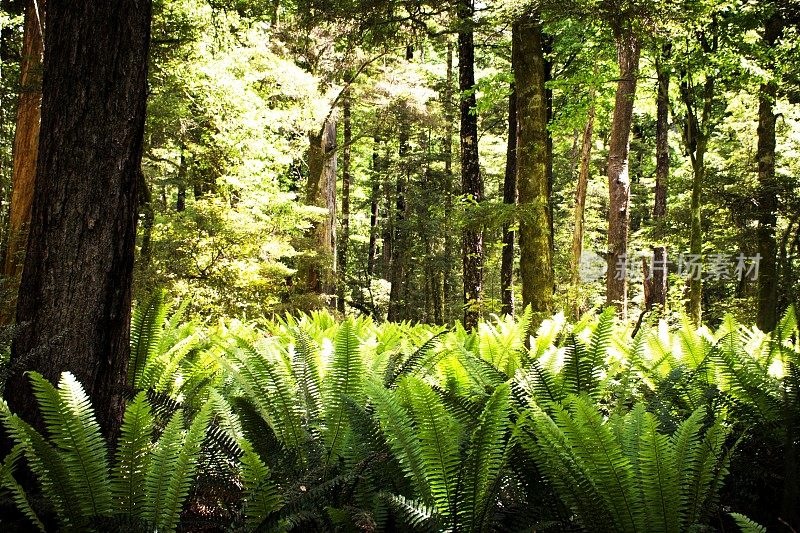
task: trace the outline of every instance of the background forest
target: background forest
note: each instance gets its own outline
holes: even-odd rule
[[[638,60],[630,119],[626,212],[630,320],[655,301],[676,312],[685,308],[694,290],[679,270],[679,254],[703,254],[706,263],[700,295],[704,319],[714,324],[727,312],[771,329],[778,312],[796,299],[798,130],[797,41],[791,3],[737,2],[649,3],[626,8],[604,3],[543,4],[531,28],[517,20],[527,4],[510,2],[479,3],[468,18],[474,44],[474,87],[459,81],[459,33],[466,23],[449,4],[365,2],[310,3],[156,1],[154,7],[135,293],[141,297],[159,286],[191,301],[191,308],[205,316],[259,317],[326,304],[384,319],[447,323],[464,318],[463,236],[475,232],[482,244],[466,274],[480,280],[469,306],[484,317],[532,303],[521,285],[554,285],[554,295],[534,298],[542,311],[591,309],[620,298],[606,295],[605,277],[590,260],[607,261],[616,276],[619,243],[608,214],[622,208],[607,187],[613,141],[613,117],[620,73],[616,45],[625,31],[635,36]],[[521,40],[517,63],[544,71],[543,85],[525,98],[523,113],[543,97],[547,120],[543,151],[525,159],[518,178],[514,168],[516,117],[508,114],[514,79],[512,35],[515,29]],[[22,18],[21,4],[4,25],[2,212],[3,243],[15,230],[9,224]],[[519,269],[519,227],[527,206],[542,201],[550,215],[532,215],[531,225],[550,224],[550,251],[536,280]],[[469,113],[477,120],[478,180],[467,179],[460,147],[459,95],[476,100]],[[641,255],[652,265],[653,249],[664,246],[669,269],[666,297],[644,298]],[[760,278],[736,270],[736,260],[761,253]],[[548,254],[533,237],[522,243],[523,265]],[[514,209],[517,179],[523,196]],[[584,210],[576,214],[577,185]],[[541,45],[531,53],[532,37]]]
[[[0,338],[3,399],[0,403],[0,523],[19,530],[110,531],[797,531],[800,527],[800,339],[796,306],[800,296],[800,9],[798,0],[443,0],[439,2],[394,0],[3,0],[0,15]]]

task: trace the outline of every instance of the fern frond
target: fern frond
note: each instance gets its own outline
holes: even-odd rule
[[[496,482],[505,464],[509,443],[508,438],[510,427],[510,386],[506,383],[497,387],[487,402],[470,440],[469,451],[462,473],[460,484],[462,488],[460,496],[458,518],[474,531],[482,530],[489,515],[489,510],[495,503],[496,495]]]
[[[425,467],[426,478],[436,507],[441,515],[446,516],[453,514],[456,508],[456,475],[460,457],[458,444],[460,429],[455,419],[449,413],[435,392],[421,380],[408,376],[400,382],[405,394],[409,398],[413,418],[416,424],[416,430],[421,443],[421,454]]]
[[[128,370],[128,384],[132,387],[141,389],[140,382],[147,364],[157,356],[165,319],[169,308],[165,302],[165,293],[162,289],[154,292],[144,305],[138,305],[133,309],[131,324],[131,353]]]
[[[0,486],[10,493],[12,499],[18,510],[29,519],[38,530],[43,533],[45,532],[45,528],[36,513],[31,506],[25,491],[12,475],[18,461],[24,453],[24,446],[17,443],[6,457],[0,467]]]
[[[729,514],[736,524],[741,532],[742,533],[766,533],[767,529],[763,526],[753,521],[744,515],[737,513],[729,513]]]
[[[150,452],[154,420],[144,392],[140,392],[128,406],[124,415],[117,447],[115,466],[112,471],[111,489],[115,500],[115,512],[121,512],[130,517],[140,517],[144,511],[145,503],[145,482],[150,460]]]
[[[330,465],[332,460],[340,455],[347,428],[346,408],[344,398],[349,397],[357,401],[362,397],[362,381],[364,374],[364,368],[359,348],[360,346],[356,326],[351,318],[347,318],[340,326],[337,332],[334,345],[335,349],[333,360],[323,383],[323,394],[325,409],[324,415],[325,427],[325,440],[328,451],[325,462],[326,466]]]
[[[393,509],[398,513],[403,520],[405,524],[415,531],[428,532],[437,531],[436,525],[437,521],[435,511],[420,502],[412,501],[400,495],[385,494],[385,496]]]
[[[106,444],[94,416],[90,401],[80,384],[71,373],[66,372],[62,374],[58,390],[39,374],[30,372],[32,387],[51,438],[79,495],[78,504],[83,515],[87,517],[108,515],[112,507],[112,503]]]

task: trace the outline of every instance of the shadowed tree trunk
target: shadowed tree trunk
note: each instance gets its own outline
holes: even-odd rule
[[[370,223],[369,244],[367,272],[370,277],[375,274],[375,266],[377,258],[378,222],[379,217],[380,187],[381,180],[380,149],[381,141],[380,137],[376,135],[373,140],[372,165],[372,173],[370,203]]]
[[[316,255],[308,260],[304,268],[304,276],[307,290],[322,295],[335,295],[336,249],[336,182],[337,160],[336,143],[337,129],[335,113],[331,113],[319,131],[309,135],[309,173],[306,191],[306,204],[327,210],[326,216],[312,225],[311,238]]]
[[[583,242],[585,230],[585,204],[587,193],[591,159],[591,153],[595,114],[594,87],[590,96],[591,101],[582,137],[580,157],[580,167],[576,192],[576,201],[574,213],[574,227],[572,247],[571,282],[573,294],[573,316],[577,319],[580,313],[581,304],[579,294],[580,282],[580,266],[583,249]]]
[[[48,1],[46,27],[59,29],[46,33],[40,143],[29,239],[20,289],[17,320],[22,329],[12,348],[12,370],[4,395],[13,411],[41,428],[38,409],[24,371],[35,370],[54,382],[65,371],[71,371],[91,395],[99,424],[108,438],[116,437],[124,406],[129,344],[132,279],[146,98],[147,64],[150,33],[151,3],[145,0],[99,0],[92,2]]]
[[[636,91],[640,50],[640,43],[632,28],[625,23],[619,24],[614,28],[620,76],[617,85],[609,147],[608,165],[609,203],[607,273],[606,284],[607,290],[606,297],[607,305],[616,306],[621,316],[627,316],[627,270],[625,266],[627,261],[630,193],[629,164],[628,164],[634,101]]]
[[[775,327],[778,315],[777,289],[778,285],[777,272],[777,249],[776,232],[778,201],[778,185],[775,178],[776,120],[774,106],[777,93],[777,81],[771,80],[761,84],[759,92],[759,119],[757,133],[758,137],[757,150],[759,193],[758,208],[758,251],[760,258],[758,284],[758,303],[757,326],[764,331],[772,331]],[[783,31],[784,19],[776,11],[765,23],[763,40],[766,47],[772,49]],[[774,64],[770,64],[771,70],[774,70]]]
[[[342,162],[342,235],[338,247],[338,270],[339,276],[337,288],[337,309],[341,312],[345,312],[345,292],[347,285],[347,280],[350,227],[350,199],[351,177],[351,151],[352,135],[351,112],[351,99],[348,91],[343,100],[343,139]]]
[[[515,89],[513,83],[509,97],[507,153],[505,173],[503,188],[503,202],[507,205],[515,205],[517,197],[516,180],[516,156],[517,102]],[[515,235],[509,224],[504,224],[503,229],[503,243],[501,263],[501,313],[514,315],[513,275],[514,259]]]
[[[453,42],[448,38],[446,58],[446,72],[445,85],[443,93],[443,111],[445,122],[445,136],[443,146],[443,154],[445,170],[444,175],[444,203],[445,227],[443,259],[444,268],[441,273],[442,278],[441,287],[441,324],[446,320],[447,303],[452,300],[452,294],[456,291],[453,287],[453,236],[450,223],[452,218],[454,185],[452,165],[453,161],[453,142],[455,114],[453,102],[454,64],[454,49]]]
[[[407,318],[407,303],[406,299],[408,276],[408,240],[406,192],[410,171],[408,158],[409,152],[410,129],[411,127],[408,106],[408,102],[403,102],[399,109],[399,140],[399,165],[396,186],[394,228],[394,233],[391,257],[391,286],[387,321],[400,321]]]
[[[667,210],[667,196],[670,160],[669,155],[669,95],[670,75],[666,65],[661,60],[657,60],[656,65],[658,79],[656,137],[656,174],[655,195],[653,215],[656,230],[654,236],[657,242],[662,240],[664,235],[663,225]],[[650,310],[654,305],[662,308],[666,305],[667,287],[667,254],[666,247],[662,244],[653,247],[653,255],[650,280],[645,282],[649,284],[649,297],[645,302],[646,310]],[[662,47],[661,59],[668,59],[670,55],[671,44],[667,44]]]
[[[461,26],[458,33],[459,47],[459,88],[461,92],[460,105],[460,114],[461,132],[460,137],[462,193],[473,201],[479,203],[483,201],[484,187],[479,162],[477,117],[476,110],[474,63],[474,37],[473,26],[474,6],[472,0],[460,0],[458,6],[458,15]],[[463,283],[464,327],[468,330],[477,326],[482,303],[483,283],[483,231],[479,228],[468,227],[463,232],[462,256],[463,260]]]
[[[514,26],[513,66],[517,96],[517,138],[516,153],[518,202],[520,211],[519,243],[520,247],[520,275],[522,287],[522,307],[531,306],[534,313],[533,328],[553,311],[554,274],[552,261],[550,207],[547,146],[547,100],[545,88],[545,65],[541,27],[536,15],[530,14],[525,16]]]
[[[9,219],[8,238],[3,267],[3,275],[10,284],[6,289],[5,299],[0,315],[0,324],[10,324],[13,320],[16,304],[17,283],[22,271],[34,192],[40,127],[42,88],[42,62],[44,49],[43,36],[45,8],[45,0],[28,0],[26,4],[21,65],[21,83],[13,148],[13,159],[12,192]]]

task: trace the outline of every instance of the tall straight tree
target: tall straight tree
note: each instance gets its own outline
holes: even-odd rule
[[[324,295],[335,295],[336,247],[336,196],[337,150],[336,142],[337,132],[337,114],[332,110],[325,119],[320,129],[309,134],[308,177],[306,192],[306,204],[327,210],[323,219],[314,222],[310,235],[316,255],[302,268],[307,290]]]
[[[653,214],[656,230],[655,239],[662,239],[664,231],[663,225],[667,210],[667,189],[668,185],[670,160],[669,155],[669,97],[670,73],[666,63],[671,53],[671,44],[667,43],[661,47],[660,56],[656,56],[657,86],[656,141],[656,173],[655,196]],[[667,292],[667,251],[663,243],[658,243],[653,247],[652,274],[649,282],[650,288],[649,293],[650,297],[645,303],[648,310],[654,306],[665,307]]]
[[[627,314],[627,268],[622,268],[628,260],[628,231],[630,216],[630,181],[628,164],[634,101],[636,92],[640,53],[640,43],[634,27],[633,19],[620,14],[610,20],[616,43],[619,71],[610,138],[607,169],[609,190],[608,241],[606,292],[607,305],[616,306],[623,317]]]
[[[710,138],[717,121],[713,111],[717,83],[720,73],[707,70],[707,62],[713,61],[719,46],[719,31],[716,19],[713,15],[708,25],[696,32],[699,58],[703,61],[694,63],[691,67],[682,69],[679,87],[681,100],[684,106],[683,125],[683,141],[693,169],[691,201],[690,253],[693,259],[702,262],[702,192],[706,171],[705,158]],[[688,312],[691,319],[696,325],[700,325],[702,312],[702,278],[698,275],[692,275],[689,281],[689,303]]]
[[[535,316],[534,324],[549,315],[553,310],[554,275],[551,242],[551,222],[550,187],[548,173],[547,97],[545,87],[545,62],[541,26],[536,13],[528,13],[515,23],[513,31],[513,48],[512,59],[517,95],[517,115],[516,178],[520,213],[519,245],[520,249],[520,275],[522,287],[522,307],[531,306]]]
[[[21,83],[13,148],[13,157],[12,194],[9,221],[9,238],[3,265],[3,276],[12,282],[0,313],[0,323],[7,324],[11,322],[14,316],[16,300],[16,282],[21,274],[33,199],[40,126],[41,100],[42,96],[41,77],[44,46],[43,38],[45,7],[45,0],[27,0],[25,8],[25,18],[21,66]]]
[[[777,248],[776,232],[778,201],[778,187],[775,174],[776,118],[774,107],[777,94],[777,81],[773,78],[761,83],[759,90],[759,105],[757,154],[759,190],[758,205],[758,227],[757,236],[760,259],[758,285],[758,304],[757,325],[761,330],[770,331],[775,327],[777,320],[777,290],[778,286],[777,263]],[[783,32],[785,19],[778,10],[774,9],[772,13],[764,22],[762,41],[769,55]],[[774,59],[768,62],[768,72],[775,72]]]
[[[571,281],[573,296],[573,316],[577,319],[580,313],[581,303],[579,295],[580,277],[580,266],[583,253],[583,242],[585,230],[585,206],[588,187],[590,169],[592,141],[594,129],[595,111],[595,90],[594,85],[590,91],[590,104],[582,136],[580,156],[580,165],[576,190],[576,200],[574,212],[574,227],[572,247]]]
[[[342,100],[343,112],[343,136],[342,159],[342,208],[341,227],[342,233],[338,248],[338,268],[339,278],[337,286],[337,309],[341,312],[345,312],[345,290],[347,286],[347,277],[349,258],[350,218],[350,198],[352,176],[351,171],[352,125],[352,102],[349,87]]]
[[[17,310],[20,332],[12,347],[12,370],[4,395],[13,411],[39,426],[39,412],[24,370],[35,370],[54,382],[64,370],[72,372],[84,385],[92,397],[98,421],[108,437],[116,436],[124,407],[131,306],[131,291],[147,87],[147,67],[152,3],[148,0],[48,1],[45,27],[58,29],[46,32],[41,130],[31,224]]]
[[[512,82],[509,96],[508,119],[508,132],[505,173],[503,185],[503,202],[508,205],[515,205],[517,198],[516,171],[517,102],[515,87]],[[511,228],[507,222],[503,227],[503,244],[501,260],[501,313],[514,315],[513,273],[515,249],[515,233]]]
[[[462,193],[476,202],[483,202],[484,186],[479,163],[478,136],[478,120],[476,107],[474,61],[474,0],[459,0],[458,7],[459,30],[458,34],[460,107],[461,132],[460,136]],[[463,231],[463,243],[462,247],[463,267],[464,324],[467,329],[476,327],[479,320],[483,289],[483,234],[481,229],[469,227]]]

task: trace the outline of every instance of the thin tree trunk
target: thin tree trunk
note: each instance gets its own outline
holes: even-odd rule
[[[337,309],[341,312],[345,312],[345,290],[347,286],[347,281],[350,226],[350,199],[351,177],[351,151],[352,135],[351,112],[351,99],[348,91],[343,100],[343,131],[342,170],[342,234],[338,244],[338,269],[339,277],[337,289]]]
[[[22,273],[29,224],[34,193],[41,113],[42,88],[41,83],[42,63],[44,48],[43,37],[45,0],[28,0],[26,4],[21,65],[21,83],[13,148],[12,194],[9,218],[8,239],[3,267],[3,275],[9,283],[0,315],[0,324],[10,324],[13,320],[17,298],[18,280]]]
[[[185,148],[181,145],[180,150],[178,172],[177,181],[178,179],[178,184],[176,204],[175,208],[176,212],[181,212],[185,211],[186,205],[186,189],[187,167],[185,152]]]
[[[336,254],[336,178],[337,162],[336,141],[337,131],[336,116],[332,113],[326,120],[319,132],[309,135],[309,173],[306,194],[306,204],[327,209],[327,214],[323,220],[315,222],[312,229],[312,241],[315,247],[316,256],[310,259],[304,270],[306,286],[309,291],[322,295],[335,295]]]
[[[131,293],[146,100],[148,50],[150,35],[151,3],[146,0],[98,0],[92,3],[51,0],[47,5],[46,27],[58,29],[46,33],[41,130],[30,232],[16,316],[21,328],[12,348],[12,369],[4,394],[12,411],[41,428],[41,419],[25,371],[34,369],[53,382],[65,371],[73,373],[91,396],[98,422],[108,439],[117,436],[125,401],[131,306]]]
[[[627,316],[627,263],[630,189],[629,167],[628,163],[634,100],[636,92],[640,47],[639,41],[631,28],[617,28],[615,32],[620,78],[617,85],[615,102],[609,146],[608,166],[609,204],[607,272],[607,305],[616,306],[621,316]]]
[[[541,26],[535,15],[526,15],[515,26],[513,64],[517,94],[517,189],[521,216],[520,225],[520,275],[522,286],[522,303],[524,307],[531,306],[534,313],[533,327],[553,312],[554,275],[551,242],[550,203],[547,152],[547,107],[545,87],[545,65]]]
[[[459,46],[459,66],[460,114],[461,132],[460,136],[462,193],[476,203],[483,202],[484,188],[479,162],[478,139],[478,118],[476,114],[476,106],[474,64],[474,37],[473,26],[474,6],[471,0],[460,0],[458,7],[458,15],[461,26],[458,34]],[[463,262],[463,283],[464,327],[469,330],[476,327],[481,313],[483,286],[483,231],[478,228],[466,228],[463,232],[462,256]]]
[[[444,158],[444,208],[445,222],[443,262],[444,267],[441,273],[442,278],[441,285],[441,323],[445,322],[447,302],[451,301],[454,292],[453,273],[453,234],[450,222],[452,220],[453,206],[454,177],[452,168],[453,158],[453,143],[455,112],[453,103],[454,65],[454,45],[449,38],[447,44],[446,73],[443,109],[445,121]]]
[[[380,146],[381,142],[380,137],[376,135],[373,141],[372,166],[371,192],[370,197],[370,227],[368,257],[367,273],[370,278],[374,275],[377,258],[378,224],[379,214],[380,192],[380,174],[381,170],[380,159]]]
[[[758,137],[757,150],[759,191],[758,229],[757,234],[760,259],[758,283],[758,303],[757,326],[764,331],[772,331],[775,327],[778,315],[777,290],[778,286],[777,271],[777,249],[776,232],[778,201],[778,187],[775,177],[776,121],[774,106],[777,90],[777,83],[771,80],[760,85],[759,98],[759,119],[757,133]],[[769,18],[765,24],[764,43],[769,49],[773,48],[781,33],[785,22],[777,13]]]
[[[155,210],[151,191],[143,172],[140,172],[139,176],[140,182],[140,209],[143,214],[142,229],[142,240],[139,259],[139,265],[148,265],[151,259],[152,239],[152,233],[155,217]]]
[[[407,281],[408,275],[407,271],[408,241],[406,191],[409,175],[409,164],[408,158],[409,152],[410,128],[411,127],[407,105],[405,101],[399,110],[399,169],[396,183],[394,236],[393,241],[391,260],[391,286],[387,320],[392,321],[400,321],[407,318]]]
[[[516,176],[516,147],[517,125],[517,107],[516,90],[512,83],[509,98],[507,152],[505,174],[503,188],[503,202],[507,205],[515,205],[517,199]],[[504,224],[503,229],[503,243],[501,263],[501,313],[510,315],[514,315],[513,271],[514,259],[515,235],[509,224]]]
[[[655,238],[657,242],[662,240],[664,236],[663,222],[667,212],[667,194],[670,165],[669,150],[669,94],[670,76],[669,71],[660,59],[656,63],[658,82],[656,136],[656,173],[655,196],[653,215],[655,226]],[[667,251],[665,246],[660,243],[653,247],[653,255],[650,279],[645,281],[649,286],[649,297],[645,302],[645,309],[650,310],[656,305],[663,309],[666,305],[667,287]],[[671,44],[667,44],[662,47],[661,58],[668,59],[670,55]]]
[[[574,214],[574,227],[572,247],[571,282],[573,294],[573,316],[577,319],[580,313],[581,304],[579,295],[580,282],[580,266],[583,248],[583,242],[585,230],[585,204],[587,193],[591,159],[591,153],[595,113],[594,89],[592,89],[590,105],[585,126],[583,130],[580,157],[580,167],[576,192],[576,200]]]

